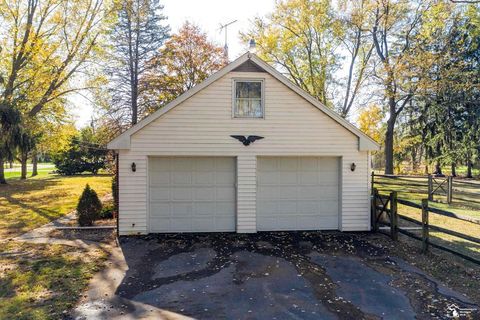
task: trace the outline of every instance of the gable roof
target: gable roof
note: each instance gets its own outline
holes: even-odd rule
[[[247,52],[211,76],[201,83],[195,86],[152,114],[148,116],[115,138],[107,145],[108,149],[130,149],[130,137],[134,134],[172,109],[219,79],[228,73],[236,69],[245,63],[252,64],[265,71],[316,107],[345,128],[359,138],[359,151],[379,150],[379,144],[365,134],[352,124],[343,118],[334,111],[324,105],[319,101],[302,89],[293,83],[278,71],[253,53]]]

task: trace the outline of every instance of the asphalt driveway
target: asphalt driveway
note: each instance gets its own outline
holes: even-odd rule
[[[292,233],[261,233],[248,235],[222,234],[159,235],[151,236],[122,238],[120,242],[127,269],[119,284],[111,295],[100,301],[86,302],[77,308],[75,317],[79,319],[144,318],[180,319],[186,317],[201,319],[435,319],[446,319],[462,309],[478,309],[468,298],[445,287],[413,266],[398,258],[390,256],[381,248],[364,241],[359,234],[307,232]],[[472,319],[480,317],[479,311],[469,311]]]

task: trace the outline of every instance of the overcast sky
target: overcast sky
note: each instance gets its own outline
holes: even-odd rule
[[[173,34],[187,20],[200,26],[202,30],[206,32],[211,40],[222,46],[224,45],[224,33],[219,30],[221,25],[236,20],[228,29],[228,37],[229,55],[231,60],[244,53],[248,46],[240,41],[239,36],[239,32],[248,29],[249,21],[258,15],[262,16],[272,11],[274,7],[274,0],[244,0],[240,1],[222,0],[160,0],[164,7],[164,14],[168,18],[167,22],[170,26]],[[70,100],[73,105],[73,112],[75,116],[77,127],[82,127],[89,123],[92,116],[93,109],[91,103],[77,94],[71,97]]]

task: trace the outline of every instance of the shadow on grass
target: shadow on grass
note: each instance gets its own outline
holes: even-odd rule
[[[33,319],[62,318],[62,311],[70,309],[74,305],[96,269],[93,262],[85,263],[80,262],[78,257],[74,258],[68,256],[67,249],[57,249],[49,252],[50,247],[44,245],[38,246],[27,248],[35,251],[34,257],[11,257],[3,258],[1,263],[11,264],[16,267],[6,270],[0,280],[0,298],[2,302],[0,306],[0,319]]]

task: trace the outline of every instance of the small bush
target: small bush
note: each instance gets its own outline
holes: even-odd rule
[[[103,207],[99,214],[99,219],[112,219],[114,216],[114,206],[111,204],[110,204]]]
[[[95,220],[97,220],[99,216],[102,209],[102,205],[95,191],[87,184],[79,200],[77,207],[77,219],[80,226],[91,226]]]

